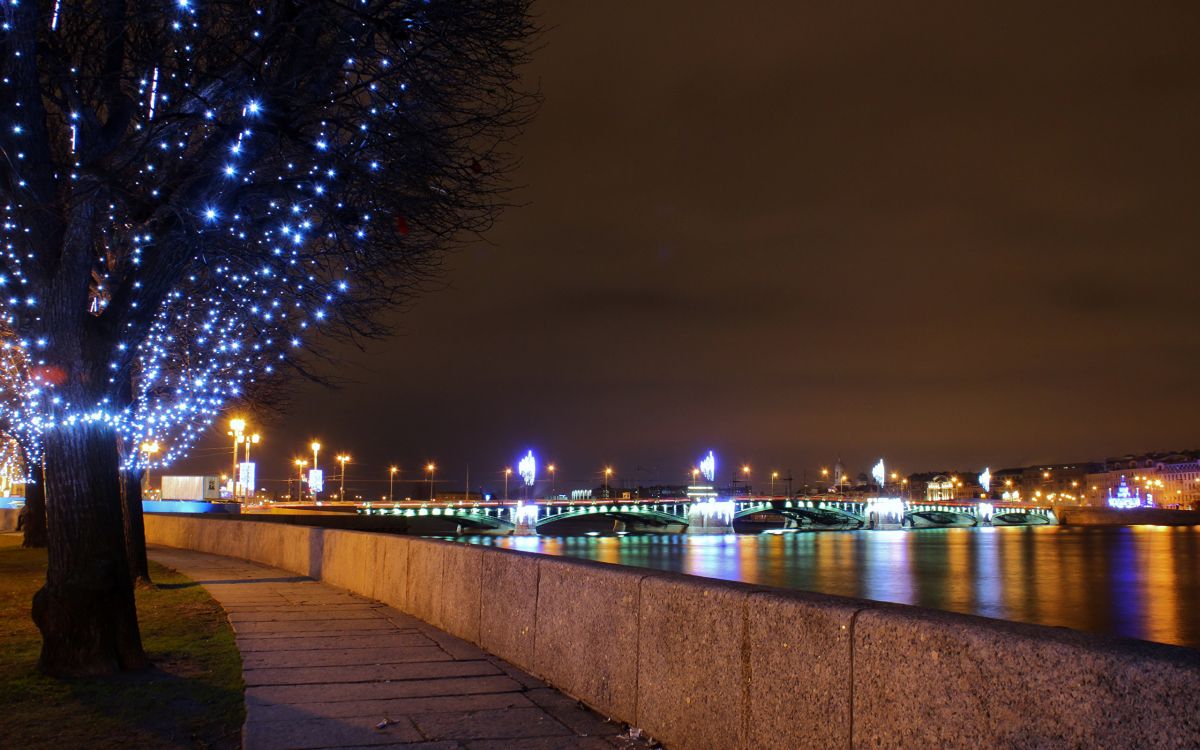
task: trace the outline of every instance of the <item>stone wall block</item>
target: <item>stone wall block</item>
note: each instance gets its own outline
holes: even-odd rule
[[[636,715],[639,589],[646,572],[639,569],[542,556],[539,560],[535,662],[535,674],[606,715],[628,721]]]
[[[667,574],[647,577],[641,581],[638,643],[637,706],[636,724],[667,746],[719,750],[745,746],[742,736],[746,666],[743,661],[748,587],[708,579]]]
[[[747,605],[747,648],[748,688],[745,718],[745,747],[766,750],[788,750],[801,747],[849,747],[851,735],[851,630],[855,615],[870,603],[856,600],[780,590],[761,590],[750,593]]]
[[[415,617],[429,623],[434,624],[440,614],[444,544],[432,540],[420,539],[411,539],[408,545],[408,558],[406,572],[407,612]]]
[[[442,549],[442,581],[437,618],[432,622],[443,630],[459,638],[475,644],[479,644],[482,567],[483,548],[478,546],[444,541],[441,545]]]
[[[480,647],[528,671],[534,668],[535,656],[539,557],[483,547],[480,634]]]
[[[375,588],[377,599],[401,611],[408,612],[407,587],[407,574],[409,554],[409,538],[391,534],[379,534],[376,549],[377,559],[374,574],[378,576]]]
[[[881,605],[864,610],[856,617],[853,638],[854,747],[889,748],[934,747],[978,748],[985,747],[1033,748],[1044,747],[1179,748],[1200,746],[1200,651],[1104,637],[1084,633],[894,605]]]

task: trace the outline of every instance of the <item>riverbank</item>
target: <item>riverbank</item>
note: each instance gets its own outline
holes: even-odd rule
[[[22,549],[20,534],[0,534],[0,665],[0,736],[5,746],[25,748],[165,748],[196,747],[233,750],[241,746],[241,727],[244,717],[242,667],[232,631],[220,606],[194,581],[152,562],[151,575],[156,585],[136,592],[142,642],[155,667],[145,672],[112,678],[63,681],[42,676],[35,668],[42,640],[30,617],[30,601],[45,578],[46,551]]]
[[[1200,525],[1200,511],[1176,510],[1153,508],[1144,508],[1122,509],[1102,507],[1079,507],[1059,506],[1054,509],[1061,525],[1066,526],[1124,526],[1145,525],[1168,526],[1189,526]]]
[[[912,747],[1200,747],[1200,654],[1195,650],[857,599],[775,589],[647,569],[438,540],[267,523],[151,514],[146,517],[147,538],[153,543],[257,561],[373,599],[481,648],[612,718],[677,748]],[[928,532],[877,532],[870,536],[880,542],[972,531],[945,529]],[[1015,541],[1037,535],[1038,529],[1009,529],[987,531]],[[835,554],[820,567],[835,570],[846,557]],[[849,545],[866,535],[842,532]],[[938,685],[938,690],[912,692],[921,685]],[[719,556],[739,559],[732,547]]]

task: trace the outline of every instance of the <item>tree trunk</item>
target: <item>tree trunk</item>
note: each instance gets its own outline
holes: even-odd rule
[[[23,546],[29,548],[42,548],[47,546],[46,503],[44,472],[40,461],[28,466],[28,475],[25,487],[25,510]]]
[[[33,618],[44,636],[39,666],[47,674],[63,677],[93,676],[144,668],[148,663],[141,645],[133,592],[125,550],[116,434],[112,428],[92,422],[49,430],[45,435],[46,481],[49,562],[46,583],[33,599]]]
[[[131,580],[136,585],[150,584],[147,557],[143,514],[141,481],[144,472],[139,469],[127,469],[122,471],[121,478],[123,502],[123,513],[125,546]]]

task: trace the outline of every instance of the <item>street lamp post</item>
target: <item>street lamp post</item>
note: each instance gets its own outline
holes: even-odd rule
[[[433,480],[436,467],[434,463],[431,462],[427,464],[426,469],[429,475],[429,499],[432,503],[433,497]]]
[[[779,475],[778,471],[771,471],[770,494],[772,498],[775,496],[775,481],[778,479]]]
[[[303,501],[303,494],[304,470],[308,464],[307,460],[296,458],[294,463],[298,468],[298,474],[297,501]]]
[[[339,496],[339,500],[345,502],[344,489],[345,469],[346,463],[350,462],[351,458],[348,454],[340,454],[335,458],[340,464],[340,475]]]
[[[604,472],[604,495],[605,499],[608,499],[610,494],[609,487],[609,479],[613,472],[612,467],[605,467]]]
[[[156,441],[146,441],[141,444],[141,450],[146,456],[146,478],[147,492],[151,491],[152,467],[150,462],[154,454],[160,450],[160,444]]]
[[[394,479],[399,469],[395,466],[391,466],[389,470],[389,502],[394,502]]]
[[[749,465],[743,465],[742,468],[743,480],[746,485],[746,494],[748,497],[751,496],[751,488],[749,479],[751,470]]]
[[[236,502],[237,498],[237,480],[239,475],[238,466],[238,446],[243,442],[244,432],[246,425],[246,420],[239,418],[230,419],[230,426],[231,430],[227,434],[233,437],[233,453],[231,477],[232,484],[231,489],[231,499]]]
[[[549,464],[547,468],[551,481],[551,494],[550,492],[552,498],[556,496],[555,475],[556,468],[555,464]]]
[[[506,467],[504,471],[504,500],[507,502],[509,498],[508,488],[509,478],[512,472],[512,468]]]

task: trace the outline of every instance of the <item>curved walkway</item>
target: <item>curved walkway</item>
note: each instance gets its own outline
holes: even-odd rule
[[[242,560],[180,549],[151,547],[151,558],[194,579],[223,606],[235,631],[243,663],[246,711],[243,739],[244,750],[393,747],[427,750],[604,750],[648,747],[621,735],[622,725],[610,723],[566,696],[503,661],[392,608],[302,576]]]

